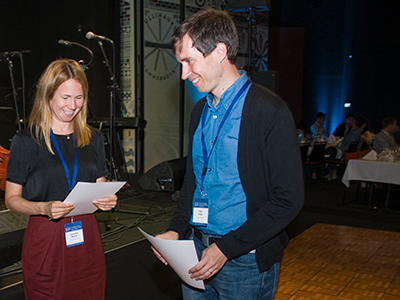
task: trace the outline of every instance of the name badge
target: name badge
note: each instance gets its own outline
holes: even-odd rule
[[[193,225],[200,226],[207,226],[208,222],[209,206],[209,199],[207,198],[201,197],[203,198],[198,198],[194,199],[193,214]]]
[[[83,244],[84,242],[83,229],[81,220],[76,222],[74,222],[65,224],[65,231],[66,245],[67,247],[71,247]]]

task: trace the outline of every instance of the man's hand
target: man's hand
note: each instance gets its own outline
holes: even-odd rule
[[[198,264],[189,270],[189,274],[191,274],[191,278],[193,278],[196,280],[205,280],[211,277],[217,273],[225,264],[228,258],[223,254],[215,243],[207,248],[203,251],[201,260]]]
[[[168,231],[164,233],[156,236],[155,237],[157,238],[169,240],[178,240],[179,238],[179,236],[177,232],[173,231]],[[166,265],[168,265],[168,263],[158,251],[152,246],[151,248],[153,251],[155,255],[160,261]]]

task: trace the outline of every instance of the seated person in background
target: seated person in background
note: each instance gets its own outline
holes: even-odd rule
[[[360,145],[361,140],[361,130],[360,128],[363,124],[365,118],[357,118],[352,126],[352,130],[345,135],[343,139],[338,145],[329,147],[325,149],[325,156],[324,154],[325,159],[334,159],[343,160],[347,151],[352,143],[357,143],[357,146]],[[329,164],[329,174],[324,177],[329,179],[327,180],[337,179],[337,166],[334,164]]]
[[[400,146],[400,129],[398,125],[396,125],[394,132],[392,134],[395,140],[396,144]]]
[[[353,125],[355,120],[355,116],[352,114],[350,113],[345,116],[345,121],[337,126],[337,127],[333,133],[334,136],[342,138],[343,137],[349,132],[351,132],[352,128],[352,124]]]
[[[358,149],[366,149],[372,145],[374,139],[373,135],[371,131],[370,123],[369,119],[364,117],[362,123],[361,127],[360,125],[361,133],[361,138],[360,143]]]
[[[343,139],[338,145],[326,148],[324,157],[326,158],[333,159],[344,159],[345,155],[349,148],[352,143],[360,142],[361,138],[361,128],[359,128],[363,125],[364,119],[365,118],[357,118],[352,127],[352,130],[345,135]]]
[[[376,135],[373,144],[375,150],[378,154],[383,151],[384,148],[389,148],[396,147],[398,146],[392,134],[393,133],[395,129],[397,124],[397,120],[393,117],[389,116],[382,120],[382,125],[383,129]]]
[[[324,128],[324,124],[326,116],[323,112],[318,112],[316,115],[316,121],[310,128],[311,133],[314,135],[326,136],[326,133]]]

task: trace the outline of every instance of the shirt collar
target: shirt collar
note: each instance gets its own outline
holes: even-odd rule
[[[241,70],[238,71],[241,75],[221,96],[219,102],[215,108],[213,104],[214,95],[210,92],[206,97],[207,103],[209,107],[210,111],[217,111],[220,107],[224,107],[225,111],[228,108],[237,92],[239,91],[241,87],[245,84],[248,79],[248,78],[245,72]]]

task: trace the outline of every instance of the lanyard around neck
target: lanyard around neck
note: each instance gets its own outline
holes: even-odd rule
[[[75,136],[74,134],[74,138],[75,148],[74,146],[75,152],[74,166],[73,173],[73,177],[71,182],[71,180],[70,173],[66,162],[64,157],[61,152],[61,150],[59,146],[55,136],[52,130],[51,131],[51,138],[53,142],[59,156],[63,165],[66,176],[68,183],[69,188],[72,192],[72,190],[76,183],[78,167],[78,163],[77,144],[77,140]]]
[[[204,180],[208,167],[210,158],[213,151],[219,135],[222,128],[227,119],[235,104],[250,84],[248,79],[237,93],[231,103],[229,107],[226,111],[224,116],[220,124],[213,142],[209,154],[207,151],[204,133],[204,127],[208,111],[208,104],[206,104],[204,108],[201,122],[202,128],[202,133],[201,138],[203,157],[204,163],[202,172],[201,177],[201,184],[200,191],[203,192],[203,188]]]

